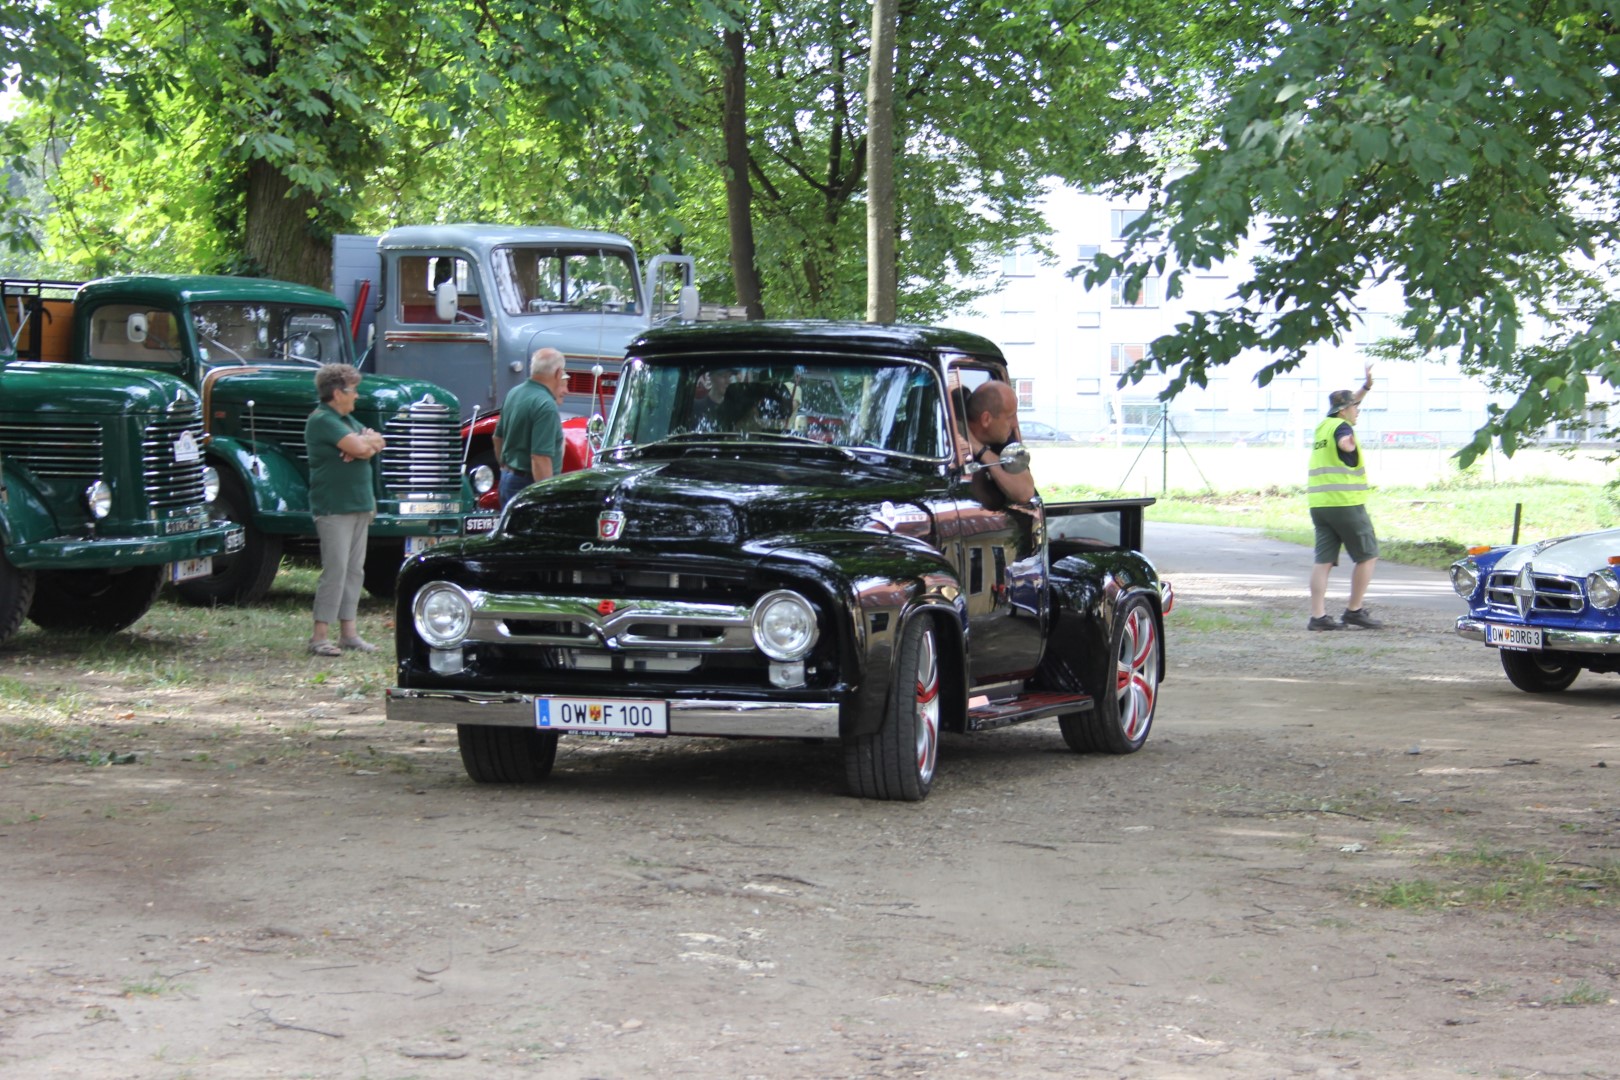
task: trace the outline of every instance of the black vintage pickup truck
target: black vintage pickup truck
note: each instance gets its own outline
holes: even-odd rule
[[[781,737],[840,741],[852,793],[878,799],[921,800],[934,782],[941,731],[969,732],[1054,716],[1071,749],[1130,754],[1147,740],[1165,665],[1163,618],[1173,594],[1139,549],[1145,498],[1077,504],[1005,503],[985,472],[966,455],[966,399],[979,384],[1007,378],[1000,350],[980,336],[935,328],[824,323],[742,323],[650,331],[632,343],[595,467],[535,484],[508,506],[492,536],[447,543],[407,561],[400,578],[397,626],[398,685],[387,692],[389,719],[456,724],[465,770],[477,782],[533,782],[551,773],[559,735]],[[1027,456],[1015,442],[1001,449],[1003,469],[1027,468]]]

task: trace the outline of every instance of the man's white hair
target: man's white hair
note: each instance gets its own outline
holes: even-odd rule
[[[529,368],[531,377],[539,376],[548,377],[562,369],[565,365],[565,359],[564,354],[555,348],[547,346],[537,349],[531,356]]]

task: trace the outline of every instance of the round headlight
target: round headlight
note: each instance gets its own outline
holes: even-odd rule
[[[756,645],[769,659],[786,662],[800,660],[811,651],[818,637],[815,611],[805,598],[794,592],[783,590],[767,594],[756,603],[752,617],[752,633]]]
[[[455,585],[444,582],[433,582],[419,590],[413,603],[414,623],[418,635],[429,645],[436,648],[455,648],[465,638],[471,623],[473,611],[472,601],[464,591]]]
[[[211,466],[205,466],[203,470],[204,492],[204,502],[213,503],[218,497],[220,490],[220,479],[217,470]]]
[[[84,494],[88,510],[95,519],[104,519],[111,513],[112,494],[111,487],[103,480],[99,479],[86,488]]]
[[[1617,584],[1613,571],[1603,570],[1589,575],[1586,582],[1587,596],[1592,607],[1601,610],[1613,609],[1620,600],[1620,584]]]
[[[480,495],[486,493],[494,488],[496,482],[495,471],[489,465],[479,464],[469,470],[469,479],[474,492]]]
[[[1477,568],[1473,563],[1464,561],[1453,564],[1450,569],[1451,581],[1455,591],[1462,597],[1466,599],[1472,596],[1477,586],[1479,576]]]

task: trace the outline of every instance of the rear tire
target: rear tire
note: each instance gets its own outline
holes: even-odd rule
[[[1142,596],[1132,596],[1122,607],[1116,617],[1109,654],[1114,661],[1101,669],[1096,684],[1085,687],[1096,702],[1092,710],[1060,716],[1060,729],[1068,746],[1077,752],[1133,753],[1147,740],[1156,708],[1160,669],[1160,630],[1152,605]]]
[[[919,801],[927,797],[935,775],[940,738],[941,686],[937,636],[926,617],[908,623],[897,653],[894,681],[881,727],[870,735],[847,737],[844,742],[846,777],[851,792],[860,797],[888,800]]]
[[[558,733],[518,727],[461,724],[457,726],[458,743],[465,770],[471,779],[479,783],[533,783],[545,780],[552,770],[557,750]]]
[[[208,576],[191,579],[176,585],[176,591],[183,601],[194,605],[245,604],[257,602],[268,594],[280,565],[283,543],[281,535],[266,533],[254,526],[250,502],[240,479],[221,469],[220,492],[210,509],[210,517],[217,521],[226,520],[241,526],[244,532],[244,545],[238,552],[212,556],[213,572]]]
[[[0,645],[9,640],[19,629],[30,609],[36,586],[36,576],[34,572],[15,568],[4,555],[0,552]]]
[[[1561,692],[1570,686],[1582,670],[1578,664],[1564,659],[1558,652],[1545,653],[1525,652],[1504,649],[1499,651],[1499,658],[1505,673],[1512,684],[1524,692],[1541,694]]]
[[[42,571],[36,574],[36,584],[29,614],[30,620],[46,630],[112,633],[125,629],[140,619],[151,607],[164,583],[165,566],[139,566],[125,570]]]

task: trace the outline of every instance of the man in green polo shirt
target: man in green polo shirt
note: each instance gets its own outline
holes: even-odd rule
[[[503,508],[522,488],[562,471],[563,435],[558,407],[566,377],[564,355],[555,348],[541,347],[530,358],[530,378],[512,389],[505,399],[493,438],[493,448],[501,470],[499,486],[500,498]]]
[[[1373,386],[1370,362],[1360,391],[1337,390],[1330,393],[1328,415],[1316,426],[1309,463],[1307,497],[1315,533],[1315,560],[1310,579],[1311,615],[1307,627],[1314,632],[1352,627],[1377,630],[1383,623],[1371,617],[1362,603],[1377,561],[1379,543],[1365,505],[1367,497],[1366,462],[1353,432],[1361,401]],[[1326,614],[1326,592],[1330,570],[1338,563],[1341,545],[1354,563],[1347,607],[1337,622]]]

